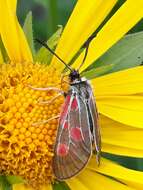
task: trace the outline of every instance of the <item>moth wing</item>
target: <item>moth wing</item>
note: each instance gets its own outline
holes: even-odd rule
[[[93,140],[95,145],[95,149],[97,154],[97,161],[99,165],[100,162],[101,146],[101,138],[100,129],[99,122],[98,113],[95,100],[92,90],[91,88],[90,93],[90,97],[88,102],[90,113],[92,118],[93,126]]]
[[[79,96],[75,96],[71,95],[70,98],[66,115],[65,120],[61,119],[60,120],[59,125],[59,129],[57,134],[57,138],[54,151],[53,165],[53,169],[54,173],[57,178],[57,179],[62,180],[69,178],[76,175],[77,174],[84,168],[88,161],[91,155],[92,151],[91,132],[90,134],[89,122],[88,113],[86,104],[83,99]]]

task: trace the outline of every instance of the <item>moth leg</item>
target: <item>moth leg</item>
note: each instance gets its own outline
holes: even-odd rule
[[[44,104],[48,105],[52,103],[58,98],[64,94],[58,93],[60,94],[58,94],[50,100],[48,101],[40,101],[40,99],[38,103],[40,104]]]
[[[69,82],[63,79],[69,75],[66,75],[62,74],[61,77],[61,84],[60,82],[61,86],[61,90],[62,88],[63,81],[69,84]]]
[[[34,87],[30,85],[28,85],[28,87],[34,90],[41,91],[52,91],[52,90],[61,94],[65,95],[65,92],[64,91],[60,89],[55,87],[51,87],[39,88]]]
[[[45,120],[38,122],[32,124],[32,126],[38,126],[39,125],[49,123],[47,122],[51,121],[55,119],[57,119],[61,116],[59,115],[52,117],[46,120]]]

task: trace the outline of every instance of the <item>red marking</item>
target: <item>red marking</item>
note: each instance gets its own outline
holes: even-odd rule
[[[68,122],[66,121],[64,125],[64,129],[68,129]]]
[[[60,119],[60,123],[62,123],[65,118],[68,111],[69,101],[70,103],[70,97],[71,99],[70,95],[67,95],[64,105],[63,105]]]
[[[57,155],[58,155],[62,157],[66,156],[68,153],[68,148],[66,144],[59,144],[57,150]]]
[[[66,103],[68,104],[70,101],[71,96],[69,95],[67,95],[66,98]]]
[[[72,110],[76,110],[78,106],[77,99],[75,98],[74,97],[71,107]]]
[[[82,139],[81,131],[80,128],[76,127],[72,128],[71,127],[70,135],[71,133],[71,138],[76,141],[81,141]]]

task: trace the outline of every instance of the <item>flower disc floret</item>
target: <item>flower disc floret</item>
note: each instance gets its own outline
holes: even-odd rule
[[[43,121],[47,120],[55,116],[59,115],[64,98],[61,96],[54,101],[49,104],[44,104],[40,102],[49,101],[58,94],[54,91],[43,91],[35,90],[31,87],[46,87],[51,86],[59,88],[61,87],[61,74],[55,69],[41,64],[35,63],[22,63],[24,64],[16,63],[17,64],[12,63],[10,64],[5,64],[1,65],[0,78],[0,166],[2,174],[11,175],[17,175],[22,177],[28,181],[28,183],[35,187],[52,182],[54,178],[52,171],[52,167],[53,147],[55,139],[58,123],[58,119],[53,119],[48,122],[44,123]],[[64,91],[66,90],[68,85],[63,83],[62,87]]]

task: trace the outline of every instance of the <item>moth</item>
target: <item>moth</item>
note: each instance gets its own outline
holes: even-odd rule
[[[44,46],[61,61],[65,64],[68,69],[70,69],[69,79],[70,83],[70,87],[69,91],[65,93],[65,100],[60,116],[59,121],[59,125],[57,133],[56,140],[54,148],[54,154],[52,166],[55,177],[60,181],[70,178],[78,174],[87,164],[94,150],[96,153],[96,159],[98,166],[100,162],[101,144],[100,128],[99,125],[97,108],[96,107],[95,98],[93,94],[92,88],[89,81],[85,78],[80,76],[79,69],[77,70],[73,69],[68,65],[54,52],[44,43],[38,40],[36,40]],[[90,42],[95,36],[93,35],[87,40],[85,44],[86,46],[86,50],[84,58],[80,67],[84,62],[87,55],[88,50]]]

